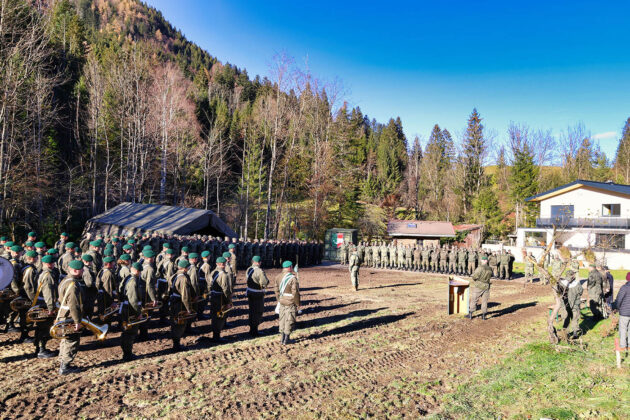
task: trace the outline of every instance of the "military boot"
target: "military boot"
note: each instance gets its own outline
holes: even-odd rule
[[[77,367],[66,364],[61,364],[59,372],[60,375],[65,375],[75,373],[77,373],[81,371],[81,369]]]
[[[285,334],[283,333],[281,333],[281,344],[283,344],[284,346],[285,342]]]
[[[44,348],[42,348],[37,354],[37,358],[44,359],[52,358],[55,357],[55,352],[53,352]]]
[[[172,350],[175,352],[179,352],[181,349],[180,340],[178,339],[173,339],[173,345]]]
[[[286,345],[293,344],[294,342],[294,340],[290,339],[290,335],[286,333],[283,344]]]

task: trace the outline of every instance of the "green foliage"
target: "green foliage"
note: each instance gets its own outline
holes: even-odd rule
[[[526,203],[525,199],[536,194],[538,190],[538,181],[539,169],[534,163],[534,154],[528,142],[525,141],[521,143],[513,143],[513,151],[514,160],[510,172],[509,178],[510,194],[515,204],[521,208],[524,213],[524,218],[526,225],[530,226],[535,222],[537,207],[535,203]]]
[[[402,129],[402,124],[399,117],[395,120],[391,118],[389,122],[383,129],[380,135],[377,148],[377,166],[378,180],[380,184],[380,191],[383,196],[397,193],[400,184],[402,180],[407,161],[407,141]]]
[[[480,224],[485,225],[485,234],[488,236],[500,237],[504,231],[502,224],[503,214],[500,209],[496,194],[494,190],[491,186],[484,186],[472,203],[472,209],[475,222]]]
[[[468,125],[464,136],[462,156],[461,158],[464,170],[464,178],[462,187],[464,208],[466,212],[470,207],[470,205],[479,192],[484,182],[484,177],[483,160],[487,151],[486,141],[484,137],[482,119],[475,107],[468,119]]]
[[[630,117],[625,122],[621,137],[617,148],[615,160],[615,169],[619,178],[619,181],[626,184],[630,182]]]

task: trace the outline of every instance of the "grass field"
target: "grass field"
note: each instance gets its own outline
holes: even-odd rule
[[[481,370],[466,382],[460,385],[454,393],[446,396],[443,400],[445,408],[436,418],[496,418],[500,416],[523,419],[536,418],[571,419],[579,418],[588,419],[618,419],[627,418],[630,406],[630,379],[627,368],[619,370],[615,367],[614,336],[602,337],[602,332],[609,330],[611,320],[604,320],[590,329],[578,345],[561,347],[560,351],[546,341],[536,340],[521,347],[495,366]],[[588,319],[591,313],[583,309],[583,318]],[[583,321],[583,327],[589,321]]]

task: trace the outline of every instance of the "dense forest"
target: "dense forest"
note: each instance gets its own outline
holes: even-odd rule
[[[579,124],[558,135],[514,122],[505,135],[486,131],[482,116],[475,108],[458,129],[462,133],[455,139],[449,130],[436,124],[427,139],[406,139],[400,117],[379,123],[345,101],[338,83],[327,83],[295,65],[293,58],[281,54],[275,57],[267,77],[250,77],[246,70],[219,60],[186,39],[164,19],[160,12],[136,0],[0,0],[0,177],[1,185],[0,222],[1,232],[12,234],[34,229],[51,238],[63,229],[78,234],[87,219],[124,201],[160,203],[210,209],[218,213],[244,237],[320,238],[328,227],[359,227],[365,237],[381,236],[390,217],[484,223],[487,236],[502,237],[518,226],[533,224],[536,209],[525,203],[525,197],[579,178],[626,183],[630,182],[630,119],[626,122],[616,156],[611,160],[602,152],[585,127]]]

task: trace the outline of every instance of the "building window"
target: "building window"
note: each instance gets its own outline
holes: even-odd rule
[[[611,249],[625,249],[625,234],[601,234],[597,233],[596,236],[596,242],[595,246],[598,248]]]
[[[602,209],[602,216],[605,217],[619,217],[620,215],[620,204],[603,204]]]
[[[525,231],[525,246],[534,247],[539,246],[543,247],[546,246],[546,240],[547,236],[546,232]]]
[[[572,219],[574,216],[574,205],[551,205],[551,218],[553,223],[564,223],[568,222],[568,219]]]

